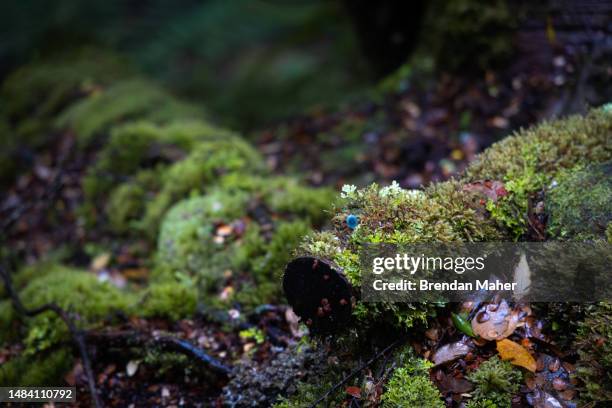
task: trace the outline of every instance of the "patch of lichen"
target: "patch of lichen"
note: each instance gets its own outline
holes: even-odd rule
[[[547,233],[556,239],[569,239],[579,241],[598,239],[606,239],[606,230],[612,219],[612,161],[602,165],[590,165],[583,168],[579,166],[574,169],[561,172],[555,179],[555,185],[548,190],[546,198],[546,209],[549,215],[547,226]]]
[[[511,397],[518,391],[522,377],[521,373],[508,362],[501,361],[496,355],[480,365],[477,369],[467,375],[467,379],[475,384],[475,389],[472,394],[474,398],[466,405],[471,408],[494,406],[501,408],[511,406]]]
[[[612,303],[603,302],[586,306],[586,318],[579,325],[575,346],[580,357],[577,363],[576,376],[584,383],[584,388],[579,395],[582,402],[598,401],[602,402],[612,400]]]
[[[429,378],[429,369],[434,365],[426,360],[414,359],[410,363],[395,369],[391,377],[381,398],[382,402],[381,406],[386,408],[399,407],[422,407],[441,408],[445,407],[440,392]]]

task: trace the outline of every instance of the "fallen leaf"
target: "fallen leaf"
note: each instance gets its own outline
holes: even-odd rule
[[[100,271],[108,266],[111,257],[111,253],[102,253],[94,258],[91,263],[91,267],[90,265],[92,271],[96,272]]]
[[[450,361],[454,360],[467,354],[470,350],[470,346],[462,341],[458,341],[458,342],[447,344],[439,348],[433,355],[432,360],[435,365],[440,365]]]
[[[576,395],[576,391],[572,389],[570,389],[559,393],[559,394],[563,400],[568,401],[573,400]]]
[[[457,394],[461,394],[474,390],[474,385],[470,382],[463,378],[457,378],[451,375],[443,375],[439,381],[442,394],[452,393]]]
[[[347,394],[355,398],[361,398],[361,391],[360,387],[352,386],[350,386],[345,389],[345,390]]]
[[[138,370],[140,362],[139,360],[133,360],[129,361],[126,367],[126,372],[128,377],[131,377],[135,375]]]
[[[562,404],[553,396],[541,390],[537,389],[532,395],[528,395],[528,400],[534,408],[563,408]]]
[[[557,377],[553,379],[552,384],[554,389],[558,391],[562,391],[568,388],[568,385],[566,381],[559,377]]]
[[[233,230],[233,227],[230,225],[225,224],[223,225],[222,225],[217,228],[216,235],[223,237],[226,237],[232,234]]]
[[[521,312],[510,308],[504,299],[498,304],[488,304],[479,311],[472,320],[472,329],[475,334],[487,340],[501,340],[511,335],[519,324]]]
[[[502,339],[497,342],[497,349],[502,360],[506,360],[515,365],[523,367],[532,372],[536,372],[536,361],[524,347],[508,339]]]

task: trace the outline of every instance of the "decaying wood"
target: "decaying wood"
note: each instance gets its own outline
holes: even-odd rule
[[[294,311],[310,329],[314,333],[329,333],[347,325],[350,320],[354,298],[352,288],[342,270],[331,262],[312,257],[298,257],[290,262],[286,267],[283,279],[283,288],[288,301]]]

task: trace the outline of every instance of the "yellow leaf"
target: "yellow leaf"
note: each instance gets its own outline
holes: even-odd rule
[[[515,365],[523,367],[532,372],[536,372],[536,361],[524,347],[508,339],[505,339],[497,341],[497,349],[502,360],[506,360]]]

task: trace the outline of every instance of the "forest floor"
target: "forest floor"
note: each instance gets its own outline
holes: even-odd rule
[[[410,76],[393,84],[393,92],[375,102],[357,103],[335,111],[321,110],[290,119],[256,134],[256,144],[276,174],[296,174],[312,185],[340,186],[345,183],[360,184],[377,182],[385,185],[396,179],[403,187],[415,188],[459,174],[477,153],[514,130],[571,110],[570,101],[578,85],[575,73],[580,70],[571,55],[559,49],[545,69],[525,70],[522,64],[474,78],[450,75],[422,80],[417,76]],[[86,229],[78,223],[76,211],[83,201],[81,181],[93,154],[74,149],[75,135],[65,133],[58,136],[48,150],[34,157],[32,169],[21,175],[0,201],[0,217],[8,248],[28,263],[40,259],[64,241],[79,249],[86,242],[108,242],[112,239],[96,229]],[[107,352],[109,338],[99,335],[88,340],[98,390],[105,405],[121,407],[149,405],[222,405],[222,388],[228,383],[226,378],[199,372],[151,372],[139,361],[130,360],[130,356]],[[285,305],[263,305],[258,311],[248,318],[251,327],[258,327],[267,335],[262,340],[239,334],[245,329],[201,318],[171,322],[163,320],[123,318],[122,324],[104,328],[103,335],[128,337],[135,332],[145,336],[144,344],[160,342],[160,333],[170,333],[204,348],[222,363],[230,355],[248,356],[257,366],[264,367],[279,348],[285,349],[303,336],[295,317]],[[470,349],[455,365],[433,370],[432,376],[444,395],[458,400],[471,388],[461,373],[491,356],[496,351],[474,340],[462,344],[448,311],[433,322],[428,330],[410,341],[418,354],[429,358],[452,340],[451,347]],[[526,347],[548,351],[537,358],[538,374],[521,389],[519,405],[538,383],[549,382],[569,402],[576,396],[568,376],[575,370],[571,363],[560,363],[573,352],[561,351],[553,338],[540,332],[543,324],[533,310],[524,310],[525,326],[515,334],[516,340]],[[120,286],[145,282],[149,272],[135,248],[146,248],[146,242],[112,245],[115,262],[110,268],[104,257],[90,258],[84,250],[72,254],[71,263],[82,266]],[[79,406],[90,406],[82,362],[78,360],[65,381],[79,388]],[[23,345],[17,344],[0,350],[0,363],[19,353]],[[346,406],[360,406],[354,389],[345,389]]]

